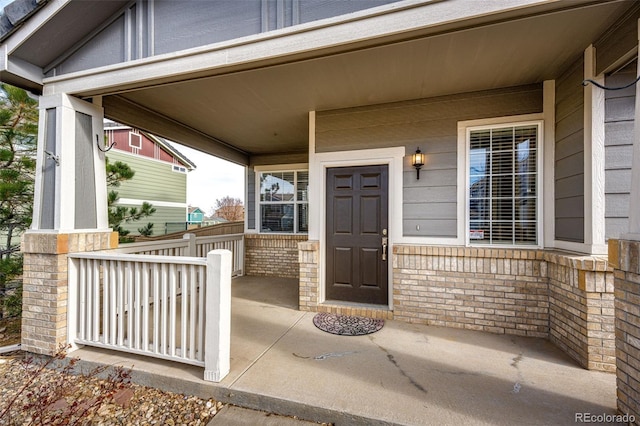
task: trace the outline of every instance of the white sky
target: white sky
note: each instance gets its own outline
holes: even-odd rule
[[[194,163],[198,167],[187,174],[187,203],[192,206],[200,207],[207,215],[215,204],[216,200],[228,196],[239,198],[244,201],[244,167],[232,163],[179,144],[171,142],[177,149]]]

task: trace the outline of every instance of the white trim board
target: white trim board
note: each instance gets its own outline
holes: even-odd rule
[[[133,205],[138,206],[145,202],[151,203],[155,207],[163,207],[188,208],[188,203],[172,202],[152,200],[147,200],[127,198],[119,198],[115,205]]]

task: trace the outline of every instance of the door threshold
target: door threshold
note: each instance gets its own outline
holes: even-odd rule
[[[317,305],[317,311],[322,312],[333,313],[343,315],[359,316],[380,319],[393,319],[393,312],[388,305],[381,305],[367,304],[351,302],[328,300],[321,304]]]

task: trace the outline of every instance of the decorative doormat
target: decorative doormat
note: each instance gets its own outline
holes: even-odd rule
[[[326,313],[319,313],[314,316],[313,321],[314,325],[321,330],[333,334],[340,335],[353,336],[370,334],[380,330],[384,324],[384,319],[375,319],[363,317]]]

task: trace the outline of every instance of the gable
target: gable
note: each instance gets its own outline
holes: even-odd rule
[[[242,38],[288,27],[355,12],[398,1],[392,0],[343,1],[339,0],[298,0],[282,1],[258,0],[248,1],[226,0],[209,1],[191,0],[176,1],[164,0],[139,0],[130,2],[115,1],[103,2],[89,1],[69,2],[16,50],[15,56],[42,67],[45,76],[50,77],[164,54]],[[51,38],[51,33],[56,33],[55,44]],[[10,24],[5,34],[10,31]]]
[[[150,134],[126,127],[110,128],[106,126],[105,131],[106,142],[108,146],[113,146],[113,149],[135,155],[169,163],[183,165],[187,170],[191,170],[195,168],[193,163],[175,150],[170,148],[170,146],[162,143],[160,139]]]

